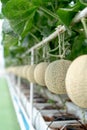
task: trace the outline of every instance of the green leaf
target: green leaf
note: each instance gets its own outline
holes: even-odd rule
[[[14,53],[15,56],[17,53],[23,53],[25,50],[25,48],[21,46],[10,46],[9,50],[11,50],[9,51]]]
[[[60,8],[57,12],[58,15],[63,24],[66,24],[64,25],[69,26],[71,22],[73,17],[74,17],[75,13],[72,9]]]
[[[5,47],[4,48],[4,57],[8,57],[9,55],[9,49]]]
[[[32,2],[33,4],[38,6],[42,5],[43,1],[41,0],[32,0]]]
[[[27,35],[28,32],[31,27],[31,23],[34,16],[35,12],[37,8],[37,7],[32,5],[28,0],[19,0],[21,1],[15,0],[10,0],[3,9],[3,13],[7,19],[9,19],[10,24],[16,34],[17,33],[19,35]]]
[[[23,55],[23,51],[24,53],[26,48],[19,46],[10,46],[9,50],[10,54],[9,55],[13,58],[18,58],[16,57],[21,56],[22,53]]]
[[[72,60],[81,55],[86,54],[87,54],[87,39],[84,38],[86,37],[82,34],[81,34],[77,36],[73,39],[73,43],[71,51],[70,58]]]
[[[17,45],[18,43],[18,38],[11,35],[5,34],[4,38],[3,39],[3,45],[9,49],[10,46]]]
[[[87,6],[87,0],[79,0],[81,3],[82,4],[86,6]]]
[[[4,19],[3,13],[2,15],[0,12],[0,19]]]
[[[10,25],[8,20],[6,19],[4,19],[3,22],[2,26],[2,30],[4,33],[8,33],[13,32],[13,31]]]
[[[38,6],[43,5],[46,3],[51,2],[51,0],[32,0],[32,2],[33,4]]]
[[[72,21],[72,20],[76,14],[77,13],[79,13],[77,12],[81,10],[86,6],[83,5],[79,2],[77,2],[73,7],[69,8],[59,8],[57,11],[57,15],[58,13],[59,18],[63,24],[67,26],[68,27],[69,27]]]
[[[1,0],[2,4],[6,4],[9,0]]]
[[[23,39],[26,35],[27,34],[29,33],[29,29],[30,31],[34,23],[33,22],[33,18],[35,14],[35,12],[33,12],[29,17],[29,18],[25,24],[24,28],[21,35]]]

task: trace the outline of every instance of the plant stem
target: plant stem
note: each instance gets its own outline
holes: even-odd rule
[[[87,37],[87,27],[86,23],[85,18],[82,18],[81,20],[85,33],[86,39]]]
[[[51,16],[56,19],[59,19],[58,16],[51,11],[45,8],[42,7],[38,8]]]
[[[59,46],[57,46],[57,47],[49,51],[49,53],[54,52],[57,50],[58,50]]]
[[[42,31],[35,25],[33,25],[34,28],[41,33]]]
[[[65,37],[63,32],[62,37],[62,44],[63,54],[66,54],[65,53],[65,48],[64,37]],[[66,55],[64,55],[64,56],[65,56]]]
[[[46,54],[52,57],[59,58],[61,59],[63,56],[61,55],[56,55],[48,53]]]
[[[29,32],[29,33],[36,41],[37,42],[41,42],[39,40],[33,33]]]
[[[62,55],[61,48],[62,50],[61,45],[61,38],[59,33],[58,32],[58,36],[59,44],[59,55]]]

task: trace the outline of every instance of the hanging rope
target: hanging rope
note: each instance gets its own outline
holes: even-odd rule
[[[49,51],[47,54],[52,57],[56,57],[62,59],[65,57],[65,51],[66,53],[65,44],[64,37],[65,37],[64,33],[65,32],[61,33],[59,31],[57,32],[58,40],[58,46],[55,48]],[[58,52],[57,56],[56,54],[51,54],[54,52],[55,52],[58,51]],[[59,27],[55,30],[58,30],[62,27],[60,26],[58,26]]]

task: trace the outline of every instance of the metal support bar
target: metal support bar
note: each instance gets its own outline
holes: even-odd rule
[[[65,31],[66,30],[65,26],[63,26],[59,25],[61,26],[57,28],[55,32],[54,32],[46,38],[37,44],[26,51],[22,56],[23,57],[27,55],[25,54],[27,54],[33,50],[43,45],[44,44],[46,44],[51,41],[55,38],[57,37],[58,33],[61,33]],[[87,7],[85,8],[76,15],[73,20],[72,23],[75,23],[79,21],[84,17],[87,17]]]
[[[72,22],[75,23],[79,22],[82,18],[87,17],[87,7],[85,8],[77,14],[76,15],[73,20]]]
[[[44,39],[40,42],[39,43],[32,47],[23,54],[22,57],[26,56],[26,54],[27,54],[33,50],[37,48],[38,48],[44,44],[46,44],[51,41],[58,36],[58,33],[61,33],[65,31],[65,29],[66,31],[65,26],[61,26],[61,24],[56,30],[55,32],[54,32],[46,38]]]
[[[19,98],[20,98],[21,90],[20,86],[21,88],[21,79],[18,75],[17,80],[17,87],[19,88],[18,91]]]
[[[17,78],[17,85],[20,89],[21,81],[21,80],[19,76]]]
[[[30,83],[30,120],[32,124],[33,122],[33,90],[34,84],[32,83]],[[31,53],[31,65],[35,64],[34,63],[34,50],[32,50]]]

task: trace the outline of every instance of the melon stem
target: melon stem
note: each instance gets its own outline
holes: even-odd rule
[[[82,18],[81,20],[85,33],[86,39],[87,37],[87,27],[85,18]]]

